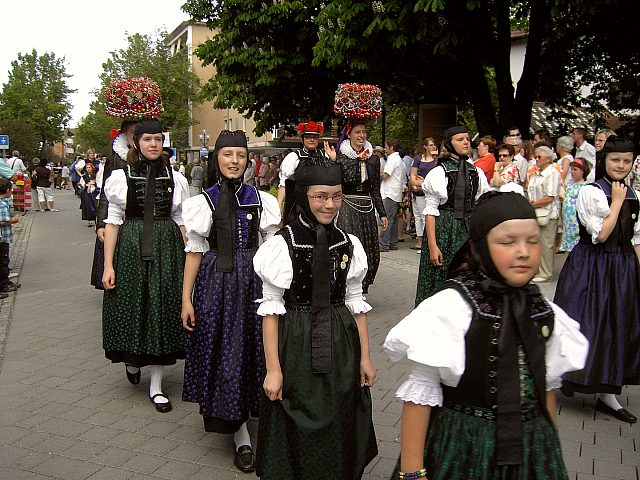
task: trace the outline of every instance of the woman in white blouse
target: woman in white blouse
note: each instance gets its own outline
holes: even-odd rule
[[[102,279],[105,290],[103,309],[103,344],[106,357],[113,362],[125,362],[128,381],[134,384],[140,383],[140,367],[150,366],[151,374],[149,397],[158,412],[165,413],[172,409],[169,399],[162,389],[163,366],[175,364],[177,359],[184,358],[184,335],[180,319],[180,302],[184,261],[184,229],[181,212],[181,203],[189,197],[187,180],[177,172],[173,173],[161,159],[163,136],[161,124],[156,120],[146,120],[136,124],[133,140],[134,148],[129,156],[133,161],[123,169],[113,171],[105,183],[105,193],[109,203],[104,245],[104,271]]]
[[[541,247],[541,254],[540,269],[538,275],[533,278],[533,282],[546,282],[552,280],[553,272],[554,248],[560,209],[560,188],[562,184],[561,176],[557,169],[552,166],[553,151],[544,145],[535,149],[534,156],[538,168],[530,178],[527,190],[530,203],[536,211],[541,231],[540,239]]]
[[[183,400],[198,403],[206,431],[221,433],[234,434],[234,463],[240,471],[247,473],[254,470],[253,450],[246,423],[250,415],[257,416],[263,375],[261,320],[256,313],[257,307],[256,300],[261,296],[261,283],[254,271],[252,261],[262,236],[271,237],[275,232],[280,221],[280,210],[275,197],[241,181],[249,164],[246,137],[243,131],[222,131],[216,142],[212,161],[217,173],[218,182],[184,202],[183,215],[188,240],[185,250],[187,254],[184,275],[182,302],[182,319],[184,328],[190,332],[186,349]]]

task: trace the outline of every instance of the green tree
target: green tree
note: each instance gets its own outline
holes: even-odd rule
[[[40,138],[33,128],[24,120],[17,118],[0,118],[0,135],[9,135],[10,149],[4,153],[10,155],[13,150],[18,150],[25,161],[30,160],[34,157],[40,155],[40,146],[41,142]]]
[[[462,109],[471,109],[479,132],[500,137],[510,124],[530,125],[533,100],[542,100],[557,106],[602,105],[635,107],[638,103],[637,83],[640,70],[636,43],[624,38],[625,32],[633,31],[633,15],[620,15],[633,6],[630,0],[414,0],[355,1],[351,0],[317,1],[279,0],[265,3],[255,0],[218,1],[190,0],[183,7],[194,19],[207,21],[209,27],[217,29],[217,35],[198,49],[196,54],[217,67],[216,77],[207,83],[206,92],[220,106],[232,106],[244,112],[255,113],[262,131],[281,122],[290,122],[298,111],[307,115],[311,104],[320,115],[329,116],[333,91],[338,82],[355,81],[382,86],[385,104],[453,103]],[[513,28],[523,28],[528,36],[523,74],[515,88],[510,69],[510,54]],[[580,94],[580,87],[591,85],[591,95],[584,101]]]
[[[109,116],[104,112],[104,91],[94,92],[98,97],[91,102],[89,113],[81,119],[75,131],[74,143],[77,145],[82,145],[82,149],[85,150],[92,148],[97,152],[109,155],[111,151],[110,131],[114,128],[119,128],[121,123],[120,119]]]
[[[198,103],[199,79],[191,69],[186,48],[173,54],[165,41],[167,34],[163,29],[152,35],[133,34],[127,37],[128,44],[127,48],[111,52],[110,57],[102,64],[103,70],[101,76],[102,88],[94,93],[96,97],[92,103],[90,113],[81,120],[76,134],[80,136],[82,144],[99,149],[109,137],[110,129],[119,126],[120,120],[107,116],[104,112],[104,90],[112,80],[145,76],[157,82],[162,94],[164,112],[160,119],[172,133],[172,142],[177,148],[188,146],[187,130],[193,124],[190,114],[191,105]]]
[[[74,90],[69,88],[66,81],[70,77],[65,70],[65,57],[57,58],[55,54],[49,52],[39,55],[34,48],[31,53],[19,54],[16,60],[12,61],[8,80],[3,86],[0,96],[0,122],[20,120],[30,127],[37,136],[40,143],[39,148],[41,154],[45,151],[45,147],[62,138],[63,128],[69,120],[72,107],[68,97]]]
[[[319,13],[320,0],[311,0],[306,2],[285,0],[264,2],[260,0],[228,1],[190,0],[182,8],[196,20],[203,21],[217,34],[197,48],[196,53],[204,63],[216,65],[216,74],[204,86],[201,93],[203,98],[213,100],[216,108],[235,108],[243,114],[252,117],[256,122],[256,132],[259,136],[274,126],[283,125],[294,125],[303,120],[325,120],[330,119],[334,93],[338,83],[350,80],[341,68],[327,68],[323,66],[312,66],[313,48],[317,40],[318,28],[312,19]]]

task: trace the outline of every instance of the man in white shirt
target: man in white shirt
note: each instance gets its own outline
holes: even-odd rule
[[[587,132],[584,128],[578,127],[574,128],[571,135],[575,143],[575,153],[574,158],[583,158],[588,161],[591,171],[586,180],[588,183],[595,180],[595,170],[596,154],[595,147],[586,141]]]
[[[15,174],[21,172],[25,173],[26,169],[23,161],[20,157],[19,159],[20,153],[18,150],[14,150],[11,157],[6,160],[6,164],[12,169]]]
[[[381,185],[380,190],[384,208],[387,214],[389,224],[387,229],[382,232],[379,237],[380,251],[397,250],[398,234],[397,216],[398,206],[402,199],[403,187],[403,180],[405,176],[404,167],[404,163],[398,152],[400,148],[398,140],[391,137],[385,144],[385,151],[387,158],[384,168],[381,174]]]

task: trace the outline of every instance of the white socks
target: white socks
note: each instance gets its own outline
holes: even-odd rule
[[[164,366],[160,365],[150,365],[150,397],[162,392],[162,380],[164,372]],[[168,400],[164,397],[158,397],[153,401],[156,403],[166,403]]]
[[[251,447],[251,441],[249,433],[247,427],[247,421],[241,425],[238,431],[234,433],[234,440],[236,449],[240,447],[245,445]]]
[[[615,395],[613,394],[609,394],[601,393],[597,395],[599,395],[599,399],[606,405],[611,408],[617,411],[623,408],[618,401]]]

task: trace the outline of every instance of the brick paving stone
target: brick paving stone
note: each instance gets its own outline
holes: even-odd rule
[[[635,465],[627,465],[617,462],[613,462],[596,459],[594,462],[594,475],[609,476],[623,480],[637,480],[637,473]]]
[[[178,460],[173,460],[164,465],[157,470],[153,472],[154,476],[172,480],[189,480],[196,473],[201,470],[201,466],[196,464]]]
[[[98,464],[103,464],[112,467],[119,467],[123,464],[129,461],[136,456],[134,450],[111,446],[101,451],[92,457],[91,461]]]
[[[127,471],[115,468],[107,467],[99,470],[91,476],[86,479],[89,480],[128,480],[135,476],[135,472]]]
[[[137,473],[150,474],[166,464],[170,460],[160,456],[138,452],[137,452],[136,456],[119,467],[122,469],[129,470]]]
[[[87,462],[59,456],[53,456],[35,467],[34,471],[43,475],[50,475],[69,480],[83,480],[96,472],[100,469],[99,465],[94,464]]]

